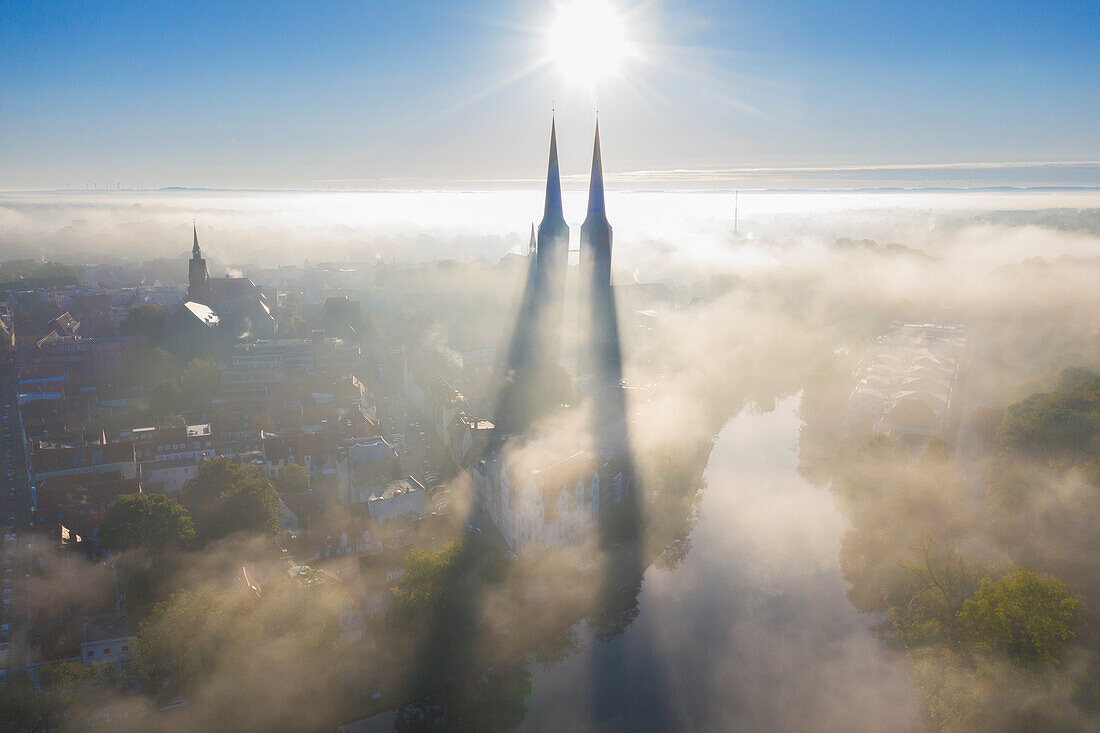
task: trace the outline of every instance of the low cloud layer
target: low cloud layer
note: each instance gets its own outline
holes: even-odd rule
[[[608,206],[615,233],[615,268],[633,446],[644,471],[662,451],[704,450],[710,462],[699,486],[692,486],[680,533],[640,582],[636,621],[605,644],[591,626],[579,626],[576,655],[535,674],[527,726],[586,729],[629,722],[632,704],[676,728],[919,730],[927,721],[908,660],[871,633],[882,613],[857,614],[840,562],[842,536],[854,523],[851,508],[798,476],[799,398],[821,363],[840,372],[838,394],[846,399],[852,365],[895,320],[966,323],[974,406],[1004,408],[1032,381],[1072,364],[1100,369],[1100,197],[1094,194],[746,194],[739,197],[738,232],[733,232],[733,197],[723,194],[630,193],[612,197]],[[465,319],[484,326],[479,310],[507,310],[521,269],[438,266],[436,260],[496,260],[524,247],[536,194],[222,194],[182,192],[170,195],[9,195],[0,200],[0,247],[5,257],[30,256],[73,262],[181,257],[190,246],[190,218],[198,218],[200,242],[221,266],[300,264],[304,256],[355,263],[432,263],[387,274],[389,286],[408,275],[410,292],[439,294],[438,321],[423,345],[452,355]],[[214,671],[179,724],[208,723],[224,710],[261,729],[296,711],[295,685],[330,671],[327,661],[305,657],[313,648],[270,611],[254,614],[276,630],[264,656],[240,662],[212,649]],[[583,594],[571,585],[575,569],[567,563],[543,566],[539,598]],[[242,549],[221,546],[202,561],[187,586],[226,575]],[[488,594],[480,611],[486,628],[517,628],[512,598]],[[937,513],[910,511],[905,539],[948,532]],[[583,410],[541,427],[586,446]],[[260,681],[274,668],[294,667],[291,681],[266,691]],[[1076,500],[1083,488],[1051,474],[1058,500]],[[479,302],[460,312],[444,304],[473,288]],[[224,645],[242,657],[254,638],[243,630]],[[1068,720],[1090,721],[1064,694]],[[566,213],[583,211],[579,194],[569,195]],[[966,461],[958,469],[979,474],[983,466]],[[222,688],[241,691],[242,710]],[[918,467],[920,478],[938,478],[941,474]],[[336,705],[332,691],[314,702]],[[1073,662],[1067,680],[1087,666]],[[359,286],[372,285],[369,265]],[[56,578],[73,575],[59,563]],[[937,674],[955,672],[932,661]],[[569,696],[579,683],[587,697]],[[983,548],[987,537],[966,536]]]

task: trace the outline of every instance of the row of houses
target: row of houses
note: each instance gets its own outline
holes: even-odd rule
[[[921,446],[934,437],[947,437],[966,348],[965,328],[957,324],[895,323],[870,353],[861,360],[857,374],[857,383],[849,396],[845,427],[852,432],[889,435],[911,446]]]
[[[361,349],[356,343],[325,337],[324,332],[314,332],[310,339],[271,339],[236,344],[222,377],[222,389],[226,396],[265,399],[281,396],[281,390],[290,381],[320,375],[334,376],[352,372],[360,365]]]
[[[400,459],[394,447],[378,434],[349,437],[333,432],[260,433],[261,450],[238,454],[218,448],[210,423],[190,425],[181,423],[167,426],[127,429],[112,441],[104,434],[74,434],[63,440],[32,440],[29,450],[31,473],[36,491],[36,518],[40,525],[61,527],[75,539],[89,537],[102,521],[108,507],[123,493],[145,492],[174,494],[199,473],[202,463],[217,455],[227,455],[256,466],[273,480],[290,464],[302,466],[310,477],[311,495],[332,494],[363,514],[383,522],[399,516],[424,514],[426,489],[411,476],[403,475]],[[316,501],[286,497],[287,529],[297,529],[315,507]]]

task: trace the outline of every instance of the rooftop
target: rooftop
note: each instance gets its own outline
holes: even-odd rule
[[[384,486],[374,487],[373,492],[368,501],[385,500],[400,495],[424,490],[424,487],[415,479],[410,476],[400,479],[387,482]]]
[[[184,303],[184,307],[194,315],[204,326],[211,327],[218,325],[220,320],[218,316],[209,306],[193,301],[188,301]]]

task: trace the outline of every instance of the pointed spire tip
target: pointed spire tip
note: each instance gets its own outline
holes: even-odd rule
[[[552,118],[552,123],[544,208],[544,220],[548,218],[559,219],[563,218],[561,189],[556,137],[556,120]]]
[[[604,211],[604,188],[602,166],[602,158],[599,133],[598,118],[596,119],[594,142],[589,194],[588,213],[590,214]]]

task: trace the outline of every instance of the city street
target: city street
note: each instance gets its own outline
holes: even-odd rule
[[[400,457],[403,472],[429,488],[439,481],[441,468],[444,464],[437,438],[431,432],[426,417],[418,414],[404,395],[400,361],[392,358],[384,360],[380,375],[383,386],[382,395],[377,406],[377,416],[382,425],[385,438],[394,446]]]
[[[33,542],[31,535],[25,531],[30,515],[30,496],[17,400],[15,370],[10,368],[0,384],[0,480],[0,515],[3,529],[0,550],[0,681],[6,678],[7,670],[21,667],[24,663],[24,646],[16,643],[23,628],[27,598],[27,588],[32,570],[28,553],[17,552],[23,544]]]

